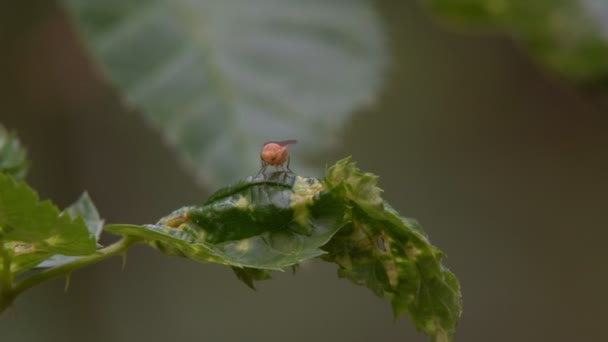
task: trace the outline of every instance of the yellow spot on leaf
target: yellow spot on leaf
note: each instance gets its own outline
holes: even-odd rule
[[[161,223],[166,226],[171,227],[177,227],[181,225],[189,219],[187,213],[183,213],[177,216],[164,219]]]
[[[241,241],[235,246],[236,250],[240,251],[241,252],[246,252],[250,249],[249,242],[248,240],[244,240],[242,241]]]
[[[293,186],[293,192],[290,199],[291,206],[294,211],[294,221],[300,225],[303,226],[307,225],[310,215],[308,208],[308,206],[312,204],[314,200],[314,196],[323,190],[323,184],[315,179],[310,183],[311,179],[298,176]]]
[[[6,247],[13,250],[13,255],[16,256],[35,252],[38,250],[37,249],[33,244],[20,242],[11,242],[10,244],[6,244]]]
[[[420,250],[410,243],[409,242],[406,246],[405,250],[407,255],[410,260],[416,260],[418,256],[422,253],[421,250]]]
[[[183,231],[189,226],[185,223],[183,223],[177,226],[164,226],[170,230],[179,231]]]
[[[51,246],[56,246],[61,244],[65,242],[64,241],[59,235],[53,235],[45,240],[46,243]]]
[[[384,268],[385,268],[388,280],[391,287],[396,288],[398,284],[398,272],[397,268],[395,264],[392,260],[386,260],[384,263]]]
[[[427,331],[431,332],[436,331],[436,326],[435,321],[431,319],[425,322],[425,331]]]
[[[242,209],[244,210],[245,208],[246,210],[249,205],[249,201],[243,196],[239,196],[241,197],[236,201],[235,206],[237,208]]]

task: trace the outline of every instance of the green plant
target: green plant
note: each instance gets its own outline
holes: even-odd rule
[[[0,134],[0,234],[1,275],[0,310],[5,310],[24,291],[50,278],[61,276],[69,277],[71,272],[109,257],[123,254],[135,243],[147,244],[166,254],[184,257],[203,263],[219,263],[232,267],[239,278],[253,289],[254,281],[269,279],[271,271],[297,266],[300,262],[317,257],[339,265],[339,276],[368,287],[377,295],[391,301],[395,317],[408,313],[417,328],[438,341],[449,341],[453,335],[461,310],[461,300],[458,281],[441,263],[442,252],[430,244],[416,221],[402,217],[382,199],[376,176],[359,171],[348,157],[327,169],[324,179],[307,178],[284,171],[255,176],[219,190],[201,205],[184,207],[162,218],[153,225],[103,224],[90,198],[85,194],[62,213],[49,201],[40,202],[35,192],[22,179],[25,168],[25,153],[14,136],[1,129]],[[123,237],[111,245],[103,247],[96,243],[102,230]]]
[[[338,274],[390,301],[395,317],[408,313],[416,328],[438,341],[451,341],[462,309],[459,282],[441,263],[443,253],[431,244],[416,221],[403,217],[382,199],[375,175],[360,171],[348,157],[328,167],[322,180],[281,170],[240,180],[243,171],[259,168],[259,142],[278,135],[283,138],[307,137],[298,165],[302,175],[317,171],[319,154],[335,146],[335,133],[357,108],[373,102],[389,60],[379,17],[367,0],[354,0],[347,2],[271,0],[197,1],[115,0],[103,1],[67,0],[62,2],[93,62],[124,102],[133,104],[174,148],[178,158],[186,163],[203,186],[214,187],[227,183],[202,204],[183,207],[149,225],[105,224],[87,193],[62,212],[49,201],[41,201],[24,180],[28,165],[24,152],[15,136],[0,128],[0,313],[8,308],[22,292],[53,277],[68,277],[74,271],[113,256],[125,255],[133,244],[146,244],[165,254],[183,257],[202,263],[218,263],[231,267],[238,278],[253,289],[256,281],[270,279],[272,271],[295,268],[302,262],[316,257],[338,265]],[[105,247],[98,243],[102,231],[121,238]]]

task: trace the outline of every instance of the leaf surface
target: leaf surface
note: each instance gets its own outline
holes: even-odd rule
[[[344,159],[328,170],[325,179],[325,187],[344,186],[346,190],[347,205],[350,209],[347,220],[348,224],[337,233],[328,244],[323,247],[328,253],[323,255],[322,259],[339,264],[338,274],[356,284],[366,286],[377,295],[391,301],[395,317],[407,313],[417,328],[437,341],[449,341],[454,333],[462,308],[459,283],[454,275],[441,264],[442,252],[431,244],[416,221],[401,216],[381,198],[382,190],[377,187],[377,175],[360,172],[349,159]]]
[[[325,253],[320,248],[344,225],[345,207],[341,201],[340,188],[325,190],[321,182],[313,178],[304,178],[290,173],[276,172],[264,179],[251,177],[232,186],[220,190],[201,206],[184,207],[163,218],[155,225],[138,226],[126,225],[111,225],[104,227],[107,231],[124,235],[137,236],[165,254],[187,257],[200,262],[216,262],[240,268],[244,267],[274,270],[279,270]]]
[[[100,217],[98,212],[88,193],[84,192],[79,199],[71,205],[65,210],[73,220],[79,217],[83,219],[89,232],[95,239],[95,242],[99,240],[103,227],[104,222]],[[42,268],[59,266],[79,258],[79,256],[70,256],[57,254],[45,260],[36,266]],[[101,247],[98,243],[97,248]]]
[[[61,254],[70,256],[92,254],[95,250],[96,246],[94,234],[90,233],[81,217],[73,219],[68,213],[62,213],[49,201],[40,202],[36,193],[23,182],[14,180],[10,175],[0,173],[0,236],[5,248],[11,251],[12,260],[11,269],[14,273],[29,270],[45,259],[55,254]]]

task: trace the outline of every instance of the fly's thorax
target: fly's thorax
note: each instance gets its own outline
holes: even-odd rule
[[[282,146],[278,144],[274,143],[269,143],[264,145],[261,153],[261,159],[265,162],[269,164],[274,166],[283,164],[287,160],[287,156],[286,146]]]

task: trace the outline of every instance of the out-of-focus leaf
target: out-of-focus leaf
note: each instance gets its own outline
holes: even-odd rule
[[[454,333],[462,308],[459,284],[455,276],[441,264],[442,252],[432,245],[415,221],[402,217],[381,198],[381,191],[377,186],[377,176],[361,172],[346,158],[328,170],[325,179],[325,186],[330,189],[336,186],[344,186],[346,190],[347,205],[350,209],[347,220],[349,224],[342,228],[323,249],[328,252],[321,258],[339,264],[338,276],[347,278],[356,284],[367,286],[377,295],[391,301],[395,318],[407,312],[417,328],[437,341],[449,341]]]
[[[84,192],[78,200],[64,210],[74,219],[82,217],[90,234],[98,241],[103,228],[103,221],[100,217],[98,212],[88,193]],[[79,258],[79,256],[54,255],[50,258],[43,261],[42,263],[38,264],[38,267],[44,268],[49,267],[56,267]]]
[[[344,224],[345,210],[340,187],[329,190],[324,189],[322,183],[313,178],[306,178],[283,172],[275,172],[266,177],[250,178],[233,186],[221,189],[203,205],[182,208],[163,218],[155,225],[140,226],[124,225],[109,225],[105,227],[106,231],[140,238],[166,254],[187,257],[200,262],[216,262],[240,268],[244,267],[273,270],[279,270],[325,253],[320,249]],[[254,276],[245,279],[255,280],[259,277]],[[242,273],[242,277],[250,275]]]
[[[84,221],[81,217],[73,219],[66,213],[62,213],[49,201],[39,202],[37,194],[23,182],[17,182],[9,175],[0,173],[0,239],[11,255],[11,271],[17,273],[31,268],[52,255],[56,254],[71,255],[86,255],[95,252],[96,245],[94,236],[88,231]]]
[[[318,0],[299,1],[293,0],[176,0],[172,1],[144,0],[129,1],[115,0],[94,1],[84,0],[70,0],[66,2],[86,41],[109,77],[146,115],[178,149],[184,160],[196,167],[203,179],[212,185],[234,181],[259,169],[259,149],[265,141],[274,139],[307,138],[307,143],[298,147],[300,173],[311,170],[304,160],[318,160],[318,155],[335,145],[336,132],[355,109],[372,101],[382,79],[381,73],[387,59],[380,20],[369,0],[332,1]]]
[[[0,123],[0,172],[8,174],[18,180],[23,179],[26,175],[29,163],[26,158],[26,150],[22,147],[20,142],[15,134],[8,132]]]
[[[575,81],[585,83],[605,82],[608,78],[608,2],[604,0],[477,0],[423,0],[435,12],[453,22],[461,24],[479,24],[495,27],[508,32],[516,39],[522,41],[529,49],[536,59]]]

